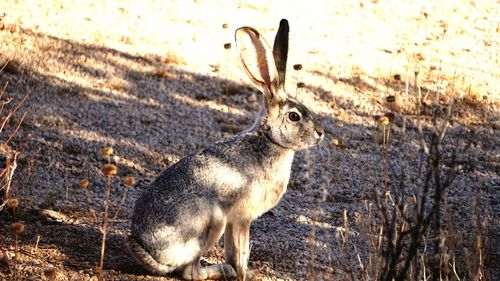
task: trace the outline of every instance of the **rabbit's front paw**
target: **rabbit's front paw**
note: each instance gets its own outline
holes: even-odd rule
[[[213,280],[231,280],[235,278],[237,278],[237,274],[233,267],[231,265],[227,264],[213,264],[215,265],[210,265],[202,268],[200,269],[206,273],[206,279]]]
[[[247,270],[241,274],[241,272],[238,276],[238,281],[253,281],[256,276],[256,274],[251,270]]]
[[[220,265],[222,270],[222,274],[224,278],[236,278],[237,276],[237,274],[235,270],[231,265],[227,264],[223,264],[221,265]]]

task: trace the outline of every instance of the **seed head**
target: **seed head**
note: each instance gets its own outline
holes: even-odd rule
[[[56,277],[56,268],[54,267],[48,267],[44,269],[43,274],[47,279],[52,280]]]
[[[297,71],[302,69],[302,64],[296,64],[294,65],[293,66],[294,70],[298,70]]]
[[[113,176],[117,174],[117,167],[115,165],[111,164],[105,164],[102,169],[103,174],[107,177]]]
[[[84,178],[80,180],[79,183],[79,187],[83,189],[87,189],[88,185],[89,187],[89,183],[90,183],[88,178]]]
[[[385,116],[383,116],[379,118],[379,124],[385,126],[389,125],[389,118]]]
[[[421,53],[418,53],[414,54],[414,59],[417,61],[424,61],[425,59],[425,58]]]
[[[228,50],[229,49],[231,48],[231,43],[225,43],[224,45],[224,49]]]
[[[107,157],[111,156],[113,153],[113,148],[111,146],[107,146],[105,147],[101,150],[101,152],[102,156]]]
[[[387,102],[391,103],[395,102],[395,98],[396,100],[395,96],[388,96],[386,99]]]
[[[19,205],[19,199],[15,198],[10,198],[12,199],[8,199],[7,204],[6,204],[8,208],[13,209],[17,208]]]
[[[229,25],[228,23],[224,23],[222,26],[223,29],[228,29]]]
[[[135,184],[136,180],[133,176],[125,176],[124,179],[123,178],[125,184],[129,186],[131,186]]]
[[[11,223],[9,227],[9,231],[13,234],[19,235],[20,234],[24,232],[24,228],[25,228],[24,224],[20,223]]]
[[[395,114],[392,112],[387,112],[389,113],[385,113],[384,116],[388,118],[389,122],[393,122],[395,118]]]
[[[97,274],[101,274],[103,272],[103,268],[100,266],[98,266],[94,268],[94,273]]]
[[[297,85],[298,88],[302,88],[305,87],[305,83],[303,82],[298,82]]]

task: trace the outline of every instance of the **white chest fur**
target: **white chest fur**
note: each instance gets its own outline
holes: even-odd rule
[[[290,150],[279,158],[274,159],[266,169],[265,174],[253,181],[248,188],[248,191],[245,195],[230,211],[228,218],[230,220],[247,220],[252,221],[278,204],[279,201],[286,191],[291,171],[291,167],[293,160],[294,152]]]

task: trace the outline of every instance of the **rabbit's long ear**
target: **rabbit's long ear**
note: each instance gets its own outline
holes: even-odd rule
[[[282,19],[280,22],[279,28],[274,41],[273,48],[273,55],[276,65],[279,77],[279,87],[284,90],[285,81],[286,75],[286,70],[288,50],[289,40],[289,27],[287,19]]]
[[[275,63],[273,54],[270,47],[260,34],[254,29],[250,27],[242,27],[236,30],[236,42],[243,68],[250,79],[265,95],[267,111],[271,118],[277,116],[279,103],[286,99],[286,97],[279,87],[279,78]]]

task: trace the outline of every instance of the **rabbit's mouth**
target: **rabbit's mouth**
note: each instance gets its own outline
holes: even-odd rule
[[[324,139],[324,131],[321,129],[315,128],[313,132],[312,130],[307,130],[302,133],[299,143],[296,146],[294,150],[301,150],[310,148],[319,145]]]
[[[316,143],[315,144],[317,145],[321,143],[324,139],[324,130],[321,128],[315,128],[314,137]]]

